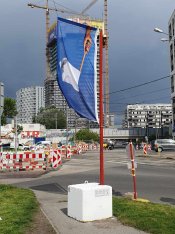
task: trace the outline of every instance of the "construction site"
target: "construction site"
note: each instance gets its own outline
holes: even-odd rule
[[[114,125],[114,116],[110,114],[109,109],[109,79],[108,56],[108,24],[107,19],[108,15],[107,4],[107,0],[104,0],[104,7],[103,19],[99,19],[93,18],[86,13],[90,10],[98,0],[93,0],[79,13],[63,7],[62,8],[52,7],[49,6],[49,2],[50,1],[46,0],[45,5],[43,6],[30,3],[27,5],[33,9],[43,10],[45,11],[46,43],[46,74],[44,82],[45,92],[45,107],[54,106],[61,110],[65,113],[67,120],[67,126],[69,129],[74,127],[81,128],[99,128],[98,124],[81,118],[75,113],[73,109],[69,108],[65,99],[63,96],[61,91],[58,86],[57,77],[57,51],[56,46],[57,42],[56,37],[56,22],[50,24],[50,17],[52,12],[61,13],[65,15],[65,18],[79,23],[88,25],[102,30],[103,34],[103,52],[104,56],[103,67],[103,80],[104,88],[103,86],[104,98],[104,108],[105,112],[104,117],[104,127],[109,127]],[[97,87],[98,107],[99,111],[99,59],[97,56],[97,68],[96,66],[97,74]]]

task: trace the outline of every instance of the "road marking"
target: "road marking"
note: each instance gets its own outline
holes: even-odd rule
[[[166,166],[166,165],[174,167],[175,165],[175,161],[170,160],[166,159],[158,159],[157,157],[155,161],[153,158],[136,158],[135,161],[136,161],[138,165],[142,165],[159,166]],[[81,167],[89,166],[96,167],[98,164],[99,166],[99,158],[87,159],[89,158],[83,159],[78,158],[80,159],[73,159],[67,164],[74,166],[83,166]],[[117,165],[115,164],[122,165],[126,165],[126,164],[131,161],[126,157],[120,156],[122,157],[111,157],[107,159],[105,156],[105,163],[108,164],[112,164]]]
[[[107,163],[111,163],[120,164],[125,164],[129,162],[127,161],[118,161],[120,162],[112,161],[104,161]]]

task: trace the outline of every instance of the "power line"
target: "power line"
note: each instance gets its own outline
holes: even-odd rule
[[[111,105],[111,104],[122,105],[128,105],[130,103],[121,103],[113,102],[108,103]],[[106,102],[102,102],[105,104],[106,104]]]
[[[149,101],[154,100],[152,101],[159,100],[162,98],[170,98],[170,96],[169,96],[165,95],[167,96],[162,96],[158,98],[152,99],[148,99]]]
[[[134,97],[138,97],[150,94],[159,92],[164,91],[170,89],[170,87],[166,88],[160,89],[159,90],[155,90],[148,92],[147,92],[140,94],[134,95],[127,97],[117,98],[118,101],[125,99],[129,99]]]
[[[54,5],[55,10],[56,8],[56,2],[53,0],[52,1]],[[58,18],[58,13],[59,12],[55,11],[57,16]]]
[[[125,112],[126,108],[127,107],[123,105],[123,107],[121,107],[121,109],[116,110],[115,108],[115,111],[109,111],[112,113],[116,113],[117,112],[121,113]],[[166,98],[170,96],[163,96],[156,99],[152,99],[148,101],[150,102],[151,101],[160,100],[162,98]],[[129,103],[126,105],[130,105],[143,104],[150,104],[147,102],[142,102],[138,103],[130,104]],[[163,103],[161,102],[160,102],[158,103]]]
[[[119,105],[128,105],[141,104],[145,103],[145,101],[142,101],[138,102],[133,102],[135,103],[128,102],[124,103],[120,102],[122,103],[118,102],[111,102],[108,104],[112,105],[116,105],[114,104]],[[159,96],[161,97],[154,99],[156,98],[151,98],[151,100],[154,100],[152,101],[163,98],[167,98],[171,96],[166,96],[168,95],[164,96]],[[152,91],[154,92],[149,92],[144,94],[132,96],[130,97],[128,97],[129,100],[129,98],[137,96],[140,96],[151,93],[155,93],[156,91]],[[163,90],[169,89],[170,88],[167,88],[159,90],[157,92],[159,91],[159,92]],[[107,103],[105,101],[102,103]],[[122,99],[128,99],[126,98],[124,98]],[[149,98],[148,100],[150,100]]]
[[[63,5],[58,3],[55,1],[54,6],[55,4],[62,7],[67,10],[71,11],[73,13],[81,15],[80,14],[80,13],[69,8]]]
[[[133,86],[123,89],[115,91],[109,93],[109,95],[120,92],[122,92],[132,89],[140,87],[146,85],[156,82],[158,82],[159,81],[170,77],[170,75],[163,77],[150,81],[137,85]],[[108,94],[103,94],[106,95]]]
[[[138,102],[128,103],[130,102],[124,103],[111,102],[108,104],[113,105],[129,105],[142,104],[144,102]],[[105,103],[107,102],[102,102]]]

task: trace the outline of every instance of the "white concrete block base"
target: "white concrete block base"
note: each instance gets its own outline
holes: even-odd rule
[[[112,187],[107,185],[100,185],[97,183],[90,183],[86,182],[83,184],[69,185],[68,188],[68,216],[80,221],[85,222],[104,219],[112,217]]]

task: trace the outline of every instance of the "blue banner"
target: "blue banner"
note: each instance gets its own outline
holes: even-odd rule
[[[58,83],[60,88],[69,106],[77,112],[79,116],[86,118],[90,120],[98,122],[97,101],[97,73],[96,69],[97,59],[97,29],[86,25],[81,24],[65,19],[58,17],[57,28],[57,57],[58,65],[57,63]]]

